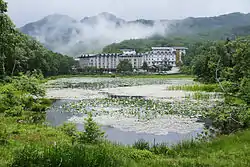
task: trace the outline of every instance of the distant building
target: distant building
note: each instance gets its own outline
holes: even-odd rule
[[[123,53],[123,55],[135,55],[136,53],[135,49],[120,49]]]
[[[142,53],[138,53],[133,49],[121,49],[122,53],[108,53],[92,54],[88,54],[82,55],[78,58],[80,59],[79,63],[81,68],[90,67],[95,67],[100,69],[101,68],[107,70],[115,70],[120,61],[126,59],[130,61],[134,69],[140,69],[142,66],[144,61],[147,62],[148,66],[161,65],[167,62],[169,65],[174,66],[172,67],[177,66],[179,62],[182,62],[182,58],[186,53],[187,48],[183,47],[152,47],[152,49],[150,52]]]
[[[116,68],[119,63],[119,57],[123,54],[117,53],[104,53],[100,54],[88,54],[82,55],[78,58],[80,58],[80,63],[79,63],[81,68],[90,67],[95,67],[99,69],[101,68],[104,69],[109,70],[116,69]]]
[[[119,57],[119,61],[127,59],[125,60],[129,60],[132,65],[133,69],[140,69],[142,67],[143,63],[143,59],[144,53],[136,53],[135,51],[135,54],[123,54]]]

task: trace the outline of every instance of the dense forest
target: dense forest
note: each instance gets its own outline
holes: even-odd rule
[[[184,62],[182,66],[182,71],[185,73],[194,74],[199,81],[207,83],[220,83],[222,88],[226,93],[230,93],[235,96],[238,96],[249,104],[250,90],[250,37],[243,37],[236,40],[230,40],[215,42],[211,42],[195,43],[189,48],[188,53],[184,58]]]
[[[0,76],[15,75],[21,72],[33,71],[34,70],[40,71],[46,76],[65,74],[70,74],[72,71],[72,67],[76,64],[73,58],[58,53],[54,53],[48,50],[44,47],[38,42],[30,37],[18,31],[15,26],[11,20],[6,13],[7,11],[7,5],[1,0],[0,17],[0,24],[1,22],[0,29]]]

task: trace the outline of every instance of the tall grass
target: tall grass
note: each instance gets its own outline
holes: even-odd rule
[[[9,166],[17,167],[25,167],[34,166],[39,167],[43,166],[50,167],[59,166],[68,167],[75,166],[100,167],[98,166],[107,167],[121,167],[125,166],[134,167],[136,166],[141,167],[163,167],[167,166],[180,167],[200,167],[205,166],[207,167],[222,166],[248,167],[250,163],[250,137],[249,139],[250,130],[246,130],[246,131],[227,136],[221,136],[216,139],[209,142],[198,142],[194,140],[182,142],[169,148],[164,144],[155,145],[147,150],[139,150],[129,147],[118,145],[113,145],[109,143],[104,143],[96,145],[73,145],[69,144],[45,145],[30,144],[20,149],[16,150],[15,154],[12,156],[12,160],[9,164]],[[141,145],[147,145],[144,140]],[[145,147],[139,147],[143,149]]]
[[[196,84],[192,85],[185,85],[171,86],[166,89],[171,90],[177,90],[192,91],[197,91],[212,92],[221,92],[221,90],[218,84]]]
[[[17,152],[15,156],[14,161],[12,165],[14,167],[19,167],[38,166],[36,167],[44,166],[48,167],[61,166],[86,166],[90,167],[103,166],[111,167],[124,166],[126,159],[124,158],[120,158],[119,155],[113,153],[112,150],[108,147],[101,146],[79,145],[70,146],[70,145],[49,146],[45,147],[45,146],[41,147],[41,146],[32,145],[26,147],[22,150]]]

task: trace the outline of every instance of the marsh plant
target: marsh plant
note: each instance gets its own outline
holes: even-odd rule
[[[139,139],[139,140],[135,142],[132,146],[134,148],[141,150],[149,150],[150,149],[150,145],[149,142],[148,142],[143,139]]]
[[[177,90],[192,91],[197,91],[212,92],[220,92],[222,91],[219,86],[218,84],[194,84],[192,85],[180,85],[170,86],[166,89],[171,90]]]
[[[106,115],[110,115],[110,116],[119,114],[123,116],[128,118],[132,117],[141,120],[149,120],[161,117],[165,115],[171,115],[171,114],[190,117],[195,117],[201,115],[201,112],[205,111],[206,108],[211,108],[217,104],[216,100],[213,102],[206,100],[198,101],[194,101],[190,99],[169,102],[167,101],[149,99],[137,98],[106,98],[104,99],[88,99],[82,100],[77,102],[67,103],[63,106],[64,111],[69,112],[79,112],[85,114],[91,112],[95,116]]]
[[[98,90],[106,88],[126,87],[129,86],[150,85],[172,84],[176,85],[193,84],[193,81],[190,79],[183,80],[181,79],[175,79],[155,78],[118,78],[120,77],[112,78],[88,78],[84,77],[86,78],[69,78],[71,79],[65,78],[50,81],[44,85],[46,85],[46,87],[59,88],[79,88],[87,90]]]

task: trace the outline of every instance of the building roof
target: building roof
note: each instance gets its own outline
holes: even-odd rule
[[[172,49],[172,47],[152,47],[152,50],[161,50]]]
[[[76,58],[84,58],[93,57],[97,55],[98,54],[83,54],[80,56]]]
[[[182,50],[186,50],[189,48],[185,47],[152,47],[152,50],[161,50],[174,49]]]
[[[183,50],[187,50],[189,48],[185,47],[172,47],[175,49]]]
[[[77,58],[88,58],[93,57],[106,56],[118,56],[123,54],[120,53],[101,53],[97,54],[84,54]]]
[[[131,51],[135,51],[135,49],[121,49],[119,50],[127,52],[128,50],[128,52]]]
[[[124,57],[141,57],[145,54],[141,53],[137,53],[135,54],[122,54],[119,56]]]

